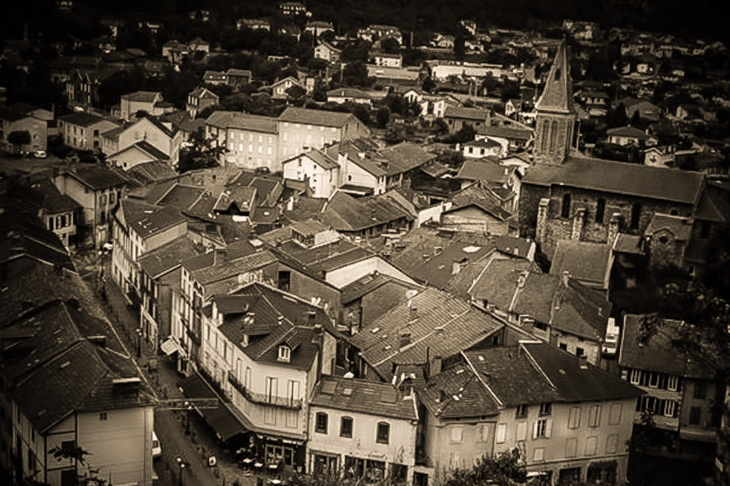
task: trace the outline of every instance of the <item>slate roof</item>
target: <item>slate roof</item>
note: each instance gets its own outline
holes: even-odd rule
[[[55,214],[82,209],[81,205],[67,195],[61,194],[57,187],[48,179],[43,180],[35,183],[28,189],[37,194],[36,203],[48,214]]]
[[[671,342],[680,338],[679,329],[682,325],[681,321],[665,319],[652,314],[643,315],[635,314],[626,314],[623,321],[619,351],[618,362],[621,367],[664,373],[675,376],[699,379],[714,379],[714,370],[701,361],[682,354]],[[642,327],[649,322],[648,329],[654,328],[641,346]]]
[[[319,110],[294,107],[289,106],[278,118],[279,122],[306,124],[317,126],[324,126],[340,128],[349,121],[354,118],[354,114]]]
[[[559,165],[542,164],[530,168],[523,179],[523,184],[546,186],[561,185],[602,192],[669,201],[693,205],[698,201],[705,184],[705,175],[699,172],[670,170],[662,168],[597,159],[568,157],[564,163]]]
[[[389,162],[386,170],[388,175],[402,174],[421,166],[430,161],[435,159],[436,155],[425,151],[419,146],[410,142],[403,142],[398,144],[386,147],[379,150],[379,155]]]
[[[618,233],[613,249],[617,253],[622,253],[640,255],[644,254],[642,247],[642,237],[638,235],[631,235],[623,233]]]
[[[375,272],[370,274],[365,275],[345,286],[341,290],[341,301],[343,305],[347,305],[359,299],[385,285],[389,283],[395,283],[404,287],[416,290],[420,290],[421,286],[409,283],[385,274]]]
[[[109,158],[113,160],[120,154],[128,151],[135,148],[145,153],[154,159],[158,161],[167,161],[170,159],[169,155],[164,152],[145,140],[142,140],[131,145],[113,154],[109,155]]]
[[[217,263],[197,269],[193,267],[194,263],[190,260],[186,260],[185,265],[191,273],[191,278],[195,280],[203,286],[235,276],[241,273],[247,272],[264,267],[277,261],[276,257],[269,250],[263,250],[246,255],[236,258],[222,258]]]
[[[127,171],[127,175],[144,185],[152,184],[177,177],[178,173],[173,170],[168,164],[158,161],[152,161],[136,165]]]
[[[139,91],[131,93],[122,95],[122,97],[130,101],[139,102],[153,102],[158,95],[160,95],[160,92],[146,91]]]
[[[445,211],[444,214],[454,212],[469,206],[477,207],[497,219],[503,221],[508,220],[512,215],[510,212],[502,208],[499,204],[500,200],[494,193],[494,192],[479,182],[475,183],[453,194],[450,199],[453,203],[452,207]]]
[[[29,212],[25,214],[21,214],[6,207],[4,212],[0,214],[0,262],[5,262],[11,259],[17,258],[22,255],[55,266],[72,270],[75,268],[70,256],[57,235],[43,226],[38,219],[36,213]]]
[[[455,276],[453,269],[454,265],[461,265],[460,272],[478,273],[481,269],[479,265],[495,248],[488,240],[476,237],[471,242],[461,241],[453,241],[446,245],[433,249],[431,253],[423,254],[429,257],[423,259],[420,265],[412,266],[408,271],[409,276],[435,287],[444,289]]]
[[[607,130],[607,135],[612,136],[626,137],[631,138],[635,138],[639,140],[647,140],[652,137],[644,131],[635,127],[629,126],[623,126],[621,127],[617,127],[611,128]]]
[[[370,100],[372,97],[367,93],[361,90],[354,88],[344,87],[346,88],[339,88],[331,90],[327,92],[327,97],[343,97],[350,98],[365,99]]]
[[[124,185],[129,181],[116,171],[100,165],[88,165],[86,166],[73,169],[66,172],[67,175],[76,179],[93,190],[96,191],[119,187]]]
[[[310,403],[310,406],[371,415],[378,417],[386,417],[403,420],[413,421],[418,420],[418,416],[414,397],[408,399],[404,398],[404,394],[391,384],[369,380],[324,375],[315,387]]]
[[[430,288],[426,288],[404,303],[395,307],[365,327],[351,338],[351,343],[360,350],[362,358],[383,378],[389,379],[393,364],[412,363],[425,363],[427,356],[440,356],[445,359],[482,342],[495,332],[502,328],[502,324],[488,314],[445,292]],[[399,333],[410,332],[410,344],[399,349],[400,338]],[[411,308],[417,309],[417,318],[411,321]]]
[[[321,214],[322,221],[338,231],[346,232],[359,231],[376,226],[403,219],[410,220],[414,218],[402,207],[383,197],[374,196],[357,199],[339,191],[334,194]]]
[[[568,60],[568,49],[566,41],[564,39],[559,43],[557,52],[550,69],[543,91],[535,105],[536,111],[554,112],[566,114],[575,114],[575,109],[573,99],[573,91],[572,82],[570,74],[570,64]]]
[[[234,206],[239,212],[251,211],[253,207],[255,198],[257,192],[255,188],[235,185],[222,192],[218,198],[213,209],[214,211],[223,212],[227,212]]]
[[[174,207],[180,210],[187,210],[194,206],[197,201],[202,197],[205,192],[204,187],[195,187],[179,183],[175,183],[166,191],[162,197],[158,198],[155,204],[159,206],[169,206]]]
[[[563,276],[563,272],[568,271],[571,277],[586,283],[600,284],[601,288],[606,288],[613,260],[611,247],[605,244],[567,240],[559,240],[554,254],[549,273],[553,275]]]

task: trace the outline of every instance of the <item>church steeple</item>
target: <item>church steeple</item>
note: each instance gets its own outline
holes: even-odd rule
[[[537,117],[536,115],[535,143],[533,151],[534,158],[537,163],[543,163],[560,164],[570,152],[577,116],[573,101],[573,94],[572,83],[570,75],[566,41],[564,38],[560,43],[543,91],[536,105]]]

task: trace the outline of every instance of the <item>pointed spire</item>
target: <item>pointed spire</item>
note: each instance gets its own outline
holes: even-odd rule
[[[541,111],[557,113],[574,114],[572,82],[570,75],[570,67],[568,59],[566,40],[564,37],[558,47],[557,53],[555,57],[544,89],[536,105],[536,110]]]

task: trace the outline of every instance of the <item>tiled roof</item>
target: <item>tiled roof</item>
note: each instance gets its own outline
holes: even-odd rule
[[[155,183],[176,177],[178,173],[171,169],[169,165],[165,163],[157,161],[151,161],[145,163],[136,165],[127,171],[127,175],[138,181],[144,185]]]
[[[538,271],[537,266],[532,262],[520,259],[492,259],[479,276],[470,290],[472,297],[478,300],[487,302],[503,309],[509,309],[511,305],[513,297],[521,275],[525,275],[529,271]]]
[[[80,112],[76,112],[69,114],[58,117],[58,119],[63,121],[66,123],[84,127],[88,127],[101,122],[106,121],[110,121],[105,118],[90,113]]]
[[[489,118],[490,111],[479,108],[470,108],[451,106],[447,106],[444,113],[444,118],[459,118],[468,120],[472,120],[484,122]]]
[[[493,238],[493,242],[497,249],[503,253],[518,257],[528,258],[531,252],[534,253],[535,249],[535,243],[529,239],[505,235],[498,235]]]
[[[142,140],[130,146],[125,148],[118,152],[109,156],[110,159],[114,159],[119,154],[123,152],[127,151],[132,147],[136,148],[144,152],[153,158],[158,161],[166,161],[170,159],[169,155],[159,149],[150,143],[145,140]]]
[[[642,255],[644,254],[642,247],[642,237],[638,235],[631,235],[623,233],[619,233],[617,236],[616,241],[613,248],[614,252],[619,253]]]
[[[443,289],[457,275],[465,271],[470,274],[481,271],[480,262],[494,250],[494,246],[485,238],[474,237],[471,242],[463,241],[451,241],[444,245],[433,249],[428,253],[424,253],[421,263],[408,269],[408,273],[411,277],[435,287]],[[454,271],[454,266],[458,267],[458,272]]]
[[[426,288],[404,303],[395,307],[365,327],[351,339],[352,344],[359,349],[364,360],[384,378],[388,380],[394,363],[424,363],[427,356],[440,356],[445,359],[482,342],[503,326],[496,319],[465,302],[441,291]],[[410,333],[410,343],[400,348],[400,333]],[[411,321],[412,309],[416,309],[416,319]]]
[[[532,138],[535,132],[531,129],[515,128],[491,125],[484,125],[477,128],[477,134],[489,137],[502,138],[510,140],[517,140],[526,142]]]
[[[645,392],[616,376],[593,365],[581,362],[581,358],[542,342],[521,343],[521,345],[560,393],[561,401],[571,402],[613,400],[638,397]]]
[[[38,204],[46,213],[53,214],[81,209],[81,205],[68,196],[61,194],[57,187],[49,179],[45,179],[33,184],[29,189],[34,192],[39,196]]]
[[[338,88],[327,92],[327,97],[344,97],[348,98],[371,99],[371,96],[367,93],[359,89],[353,88],[343,87],[345,88]]]
[[[294,107],[289,106],[278,118],[279,122],[306,124],[317,126],[340,127],[344,126],[347,122],[354,118],[353,114]]]
[[[570,276],[585,283],[600,284],[602,289],[606,285],[613,261],[612,250],[610,246],[606,244],[567,240],[559,240],[550,267],[550,275],[562,275],[565,271],[569,272]]]
[[[254,203],[255,197],[257,192],[255,188],[244,186],[240,186],[236,185],[222,192],[218,198],[213,209],[214,211],[227,212],[234,206],[240,212],[251,211]]]
[[[334,159],[321,150],[317,149],[313,149],[304,155],[309,158],[314,162],[325,170],[331,170],[339,168],[339,164],[336,159]],[[290,161],[295,160],[301,157],[301,155],[299,155],[288,160]]]
[[[206,267],[195,269],[189,268],[186,261],[186,266],[190,271],[192,278],[202,285],[206,285],[232,277],[239,274],[252,271],[273,263],[277,261],[276,257],[268,250],[263,250],[258,252],[250,254],[234,259],[221,258],[218,262]]]
[[[37,217],[36,213],[21,214],[6,207],[6,211],[0,215],[0,263],[5,261],[23,256],[63,268],[74,269],[74,265],[68,252],[57,235],[43,226]]]
[[[451,197],[451,201],[453,202],[453,206],[443,213],[453,212],[469,206],[476,206],[495,218],[504,221],[508,220],[512,215],[500,206],[500,201],[493,191],[480,182],[475,183],[455,193]]]
[[[347,305],[355,301],[389,283],[395,283],[414,290],[421,290],[420,286],[403,281],[389,275],[375,272],[364,276],[352,282],[341,289],[341,301],[343,305]]]
[[[646,140],[651,137],[644,131],[635,127],[629,126],[619,127],[611,128],[606,131],[609,136],[614,136],[635,138],[641,140]]]
[[[103,166],[95,165],[88,165],[84,167],[79,167],[74,170],[66,172],[67,175],[78,180],[91,189],[96,191],[119,187],[127,183],[127,179],[116,171]]]
[[[410,142],[402,142],[402,143],[386,147],[378,151],[381,157],[388,161],[387,171],[388,175],[402,174],[421,166],[430,161],[435,159],[436,155],[425,151],[419,146]]]
[[[395,204],[386,198],[374,196],[356,199],[342,192],[336,192],[321,214],[322,221],[338,231],[360,231],[372,227],[403,219],[409,220],[413,217],[399,205]]]
[[[257,115],[245,114],[240,112],[222,111],[214,111],[206,120],[206,124],[220,128],[235,129],[274,134],[278,132],[277,119],[270,117]]]
[[[130,101],[137,102],[151,102],[155,101],[156,97],[160,95],[160,92],[144,91],[138,91],[136,92],[122,95],[122,97]]]
[[[172,206],[163,206],[165,207],[154,206],[128,199],[123,199],[120,205],[119,211],[122,212],[124,220],[128,229],[135,231],[141,238],[146,238],[157,233],[181,224],[186,221],[180,210]]]
[[[543,186],[560,185],[608,193],[628,195],[695,205],[698,200],[704,187],[705,177],[703,173],[688,171],[669,170],[662,168],[597,159],[568,157],[562,165],[552,165],[544,164],[535,166],[529,169],[523,180],[523,184],[539,185]]]
[[[182,237],[174,240],[169,243],[144,254],[138,260],[138,262],[144,272],[151,278],[155,279],[180,266],[184,260],[200,254],[201,250],[187,237]]]
[[[672,343],[680,337],[679,329],[683,324],[679,321],[664,319],[654,314],[625,314],[622,326],[618,362],[621,367],[664,373],[675,376],[700,379],[710,379],[714,377],[714,370],[701,361],[683,354]],[[647,335],[642,343],[642,333]]]
[[[464,163],[455,177],[456,179],[474,180],[500,184],[508,183],[510,175],[515,171],[514,167],[503,166],[488,159],[466,159]]]
[[[404,399],[404,393],[395,388],[392,384],[352,378],[346,378],[324,375],[317,384],[310,402],[310,406],[371,415],[378,417],[386,417],[403,420],[414,421],[418,419],[414,397]]]
[[[174,207],[180,210],[187,210],[194,206],[196,202],[200,199],[205,192],[204,188],[195,186],[195,187],[179,183],[176,183],[165,192],[164,196],[158,199],[155,204],[159,206],[169,206]]]

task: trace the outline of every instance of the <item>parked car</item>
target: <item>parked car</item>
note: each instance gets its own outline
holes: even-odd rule
[[[153,430],[152,449],[152,453],[153,459],[157,459],[161,457],[162,453],[162,450],[160,442],[155,432]]]
[[[47,156],[47,155],[46,151],[42,150],[37,150],[33,152],[33,156],[36,158],[46,158]]]

